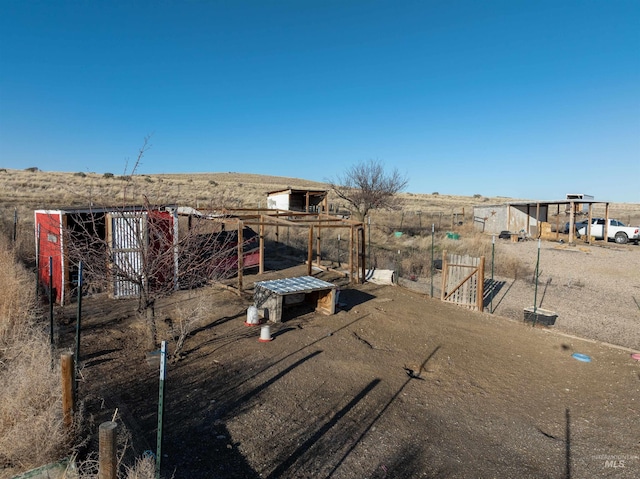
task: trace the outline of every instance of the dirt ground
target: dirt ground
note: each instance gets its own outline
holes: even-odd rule
[[[180,478],[572,478],[634,478],[640,476],[640,362],[632,360],[629,351],[571,337],[488,313],[475,313],[400,287],[368,284],[355,287],[341,286],[339,313],[329,317],[298,306],[286,311],[284,322],[271,326],[273,342],[259,342],[260,328],[244,325],[249,300],[217,287],[205,287],[195,296],[184,291],[167,298],[159,314],[160,324],[168,329],[173,311],[193,301],[203,301],[208,313],[186,341],[183,356],[167,365],[162,452],[162,476]],[[96,425],[112,417],[115,410],[132,435],[132,454],[156,449],[158,366],[145,355],[140,322],[132,312],[135,303],[88,297],[84,302],[80,395]],[[263,275],[258,280],[306,274],[305,266]],[[73,345],[73,323],[60,329],[61,347]],[[591,356],[591,362],[578,361],[571,356],[575,352]],[[319,278],[342,282],[327,273],[318,273]]]

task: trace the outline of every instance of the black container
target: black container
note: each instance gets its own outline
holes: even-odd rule
[[[554,325],[558,315],[555,312],[538,308],[537,307],[534,313],[534,307],[524,308],[524,321],[529,322],[535,324],[541,324],[546,326],[550,326]]]

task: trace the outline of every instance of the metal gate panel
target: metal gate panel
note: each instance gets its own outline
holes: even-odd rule
[[[109,220],[111,228],[110,246],[111,250],[113,291],[114,296],[119,298],[140,296],[141,286],[146,279],[144,275],[144,249],[147,243],[147,212],[125,212],[123,213],[110,213]]]

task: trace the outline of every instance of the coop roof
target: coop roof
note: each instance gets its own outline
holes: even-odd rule
[[[286,189],[267,192],[268,196],[279,194],[286,194],[293,195],[291,194],[302,195],[306,195],[308,194],[314,196],[326,196],[328,192],[325,190],[318,190],[296,189],[288,188]]]

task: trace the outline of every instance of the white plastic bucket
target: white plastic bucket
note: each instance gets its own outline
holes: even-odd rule
[[[248,307],[247,314],[247,318],[245,322],[246,325],[251,326],[258,325],[260,321],[259,322],[258,310],[256,306],[252,305]]]
[[[264,325],[261,327],[261,331],[259,339],[260,342],[267,342],[272,340],[273,338],[271,337],[270,330],[270,326],[268,325]]]

